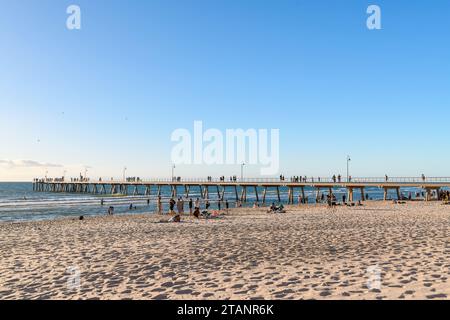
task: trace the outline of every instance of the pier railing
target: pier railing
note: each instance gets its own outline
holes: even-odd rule
[[[209,179],[205,178],[182,178],[178,179],[164,178],[129,179],[84,179],[55,179],[49,178],[37,179],[33,182],[56,183],[83,183],[126,184],[141,184],[164,183],[170,184],[175,183],[182,183],[186,184],[191,183],[197,184],[220,183],[298,183],[337,183],[335,184],[344,183],[400,183],[424,183],[428,184],[439,183],[450,183],[450,177],[364,177],[352,177],[350,180],[343,176],[341,179],[329,177],[299,177],[299,179],[289,178],[282,179],[278,178],[236,178],[236,180],[224,177],[226,179],[214,178]]]

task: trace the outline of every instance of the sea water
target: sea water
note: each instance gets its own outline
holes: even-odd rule
[[[152,196],[124,196],[96,195],[84,193],[60,193],[38,192],[33,191],[32,183],[10,183],[0,183],[0,221],[15,221],[46,220],[67,217],[92,216],[105,215],[109,206],[114,206],[114,214],[152,214],[156,212],[156,189],[152,187]],[[371,200],[383,200],[383,189],[368,187],[364,190]],[[163,208],[167,213],[171,189],[167,186],[161,189]],[[218,195],[215,187],[210,187],[209,192],[211,209],[218,209]],[[235,207],[235,192],[233,187],[227,187],[224,198],[229,200],[230,208]],[[275,188],[268,188],[266,199],[266,204],[279,201]],[[253,188],[247,188],[247,202],[244,206],[253,206],[256,198]],[[304,192],[310,203],[315,203],[317,190],[307,187]],[[345,188],[334,188],[333,192],[339,202],[347,192]],[[200,188],[191,186],[189,196],[195,201],[200,195]],[[406,196],[411,192],[414,198],[416,192],[422,192],[421,188],[401,188],[402,193]],[[280,190],[282,202],[286,203],[288,199],[288,189],[281,186]],[[354,189],[354,200],[358,201],[361,197],[358,189]],[[300,189],[296,188],[294,194],[294,200],[297,204]],[[395,190],[390,190],[388,196],[395,199],[396,195]],[[262,200],[263,188],[258,187],[259,200]],[[184,188],[179,187],[178,196],[184,196]],[[139,187],[139,193],[144,195],[144,187]],[[185,199],[185,210],[187,210],[187,199]],[[241,191],[238,187],[238,195],[241,196]],[[223,202],[220,207],[224,208],[225,204]],[[328,190],[322,190],[326,195]],[[100,205],[103,198],[104,205]],[[130,211],[130,204],[134,207]],[[133,192],[130,186],[129,193]],[[201,205],[204,209],[204,200]]]

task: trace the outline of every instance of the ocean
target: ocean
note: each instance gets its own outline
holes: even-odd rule
[[[0,222],[12,222],[38,220],[46,220],[67,217],[92,216],[106,215],[109,206],[114,206],[114,214],[141,214],[145,213],[152,214],[156,212],[156,196],[124,196],[96,195],[81,193],[57,193],[37,192],[33,191],[32,183],[6,183],[0,183]],[[371,200],[383,200],[383,191],[377,188],[366,188],[365,191]],[[167,210],[171,192],[169,187],[162,187],[162,198],[164,209]],[[228,187],[224,197],[229,201],[231,207],[235,207],[235,191]],[[211,208],[217,209],[217,196],[215,188],[209,189]],[[266,203],[277,202],[277,197],[275,189],[268,188]],[[256,199],[253,189],[248,189],[247,194],[248,202],[243,205],[252,206]],[[310,203],[315,202],[316,190],[309,188],[304,189]],[[346,192],[346,188],[335,188],[333,191],[339,201]],[[200,196],[200,191],[191,186],[190,197],[194,200]],[[422,191],[415,188],[402,188],[402,193],[406,196],[410,191],[414,196],[417,191]],[[281,200],[286,203],[288,199],[287,188],[281,188]],[[360,195],[355,189],[354,200],[360,200]],[[299,192],[296,188],[294,199],[297,203]],[[390,191],[389,197],[396,198],[395,191]],[[258,192],[261,199],[263,189],[259,187]],[[184,195],[181,187],[178,191],[179,196]],[[149,198],[151,204],[146,204]],[[129,210],[131,204],[133,205],[133,209]],[[100,205],[103,198],[104,204]],[[143,188],[140,193],[144,193]]]

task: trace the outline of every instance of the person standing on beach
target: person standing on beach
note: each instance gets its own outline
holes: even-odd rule
[[[180,198],[181,202],[181,213],[184,214],[184,201],[182,197]]]
[[[182,202],[181,198],[178,198],[176,205],[177,205],[177,210],[180,215],[182,212]]]
[[[195,202],[195,208],[201,209],[200,208],[200,201],[198,197]]]
[[[174,213],[174,207],[176,202],[175,201],[172,197],[169,201],[169,213],[172,214]]]
[[[205,206],[207,212],[210,206],[209,200],[206,200],[206,203]]]
[[[227,199],[225,202],[226,212],[228,214],[229,207],[229,203]]]
[[[218,203],[218,209],[220,212],[221,208],[221,201],[219,198]]]
[[[161,196],[158,196],[157,204],[157,208],[158,214],[161,214],[162,212],[162,207]]]
[[[189,201],[189,211],[190,215],[192,215],[193,203],[192,198],[190,198]]]
[[[150,199],[147,199],[147,206],[151,205],[150,204]]]

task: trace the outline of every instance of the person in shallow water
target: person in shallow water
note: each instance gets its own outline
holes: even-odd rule
[[[111,205],[108,209],[108,215],[113,215],[114,213],[114,207],[112,206]]]

